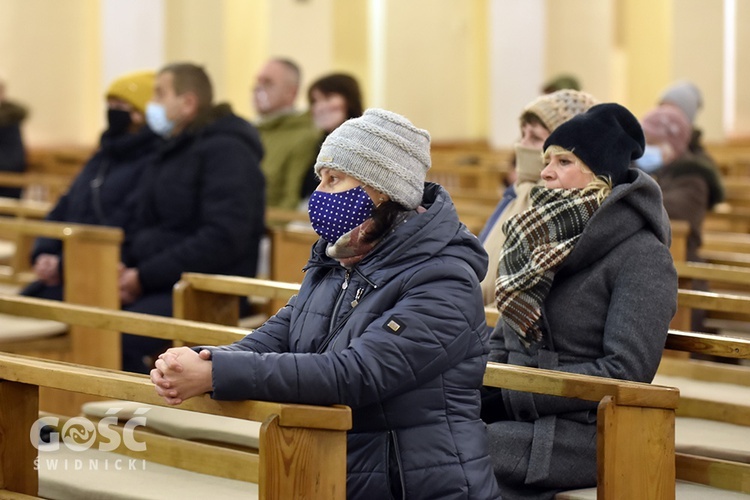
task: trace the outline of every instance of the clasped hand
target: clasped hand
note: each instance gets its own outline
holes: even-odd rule
[[[177,405],[192,397],[204,394],[212,391],[212,369],[211,352],[205,349],[198,353],[187,347],[171,348],[159,356],[155,363],[155,367],[150,373],[151,380],[154,384],[158,395],[164,398],[168,404]]]

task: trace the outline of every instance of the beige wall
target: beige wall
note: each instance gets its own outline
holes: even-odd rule
[[[693,82],[702,90],[704,105],[702,110],[697,114],[696,121],[697,126],[703,129],[706,140],[720,140],[724,137],[723,122],[723,81],[724,63],[722,55],[723,51],[723,2],[712,0],[672,0],[675,1],[673,14],[674,24],[672,55],[674,63],[672,77],[675,80],[687,79]]]
[[[505,108],[490,106],[499,88],[491,88],[493,65],[502,67],[490,40],[497,39],[507,53],[526,54],[523,32],[539,32],[542,50],[531,55],[542,70],[542,75],[507,74],[507,85],[524,84],[532,96],[537,81],[566,70],[579,75],[586,90],[603,100],[618,100],[640,115],[653,105],[664,87],[676,79],[688,78],[702,87],[706,104],[697,121],[710,141],[724,138],[723,2],[715,0],[541,0],[540,29],[530,29],[534,20],[524,19],[512,33],[495,32],[488,7],[502,10],[517,0],[158,0],[154,0],[164,17],[163,41],[153,45],[165,62],[188,59],[205,65],[215,82],[217,99],[230,101],[240,115],[253,118],[249,92],[256,73],[268,57],[280,55],[297,60],[303,68],[304,85],[330,71],[348,71],[362,83],[366,105],[381,105],[406,114],[418,125],[429,129],[437,140],[485,139],[492,136],[495,122],[514,122],[520,104],[513,102]],[[102,127],[103,55],[102,0],[0,0],[0,71],[8,76],[10,96],[29,105],[33,114],[23,130],[29,145],[70,144],[94,144]],[[732,133],[750,135],[750,32],[741,28],[750,24],[750,3],[738,0],[735,116]],[[382,25],[373,24],[372,8],[382,7],[386,22]],[[299,106],[306,106],[303,87]],[[376,89],[380,100],[374,103]]]
[[[738,136],[750,137],[750,32],[747,28],[750,24],[750,2],[739,0],[737,2],[737,20],[736,24],[737,40],[736,48],[737,52],[737,77],[735,82],[737,91],[736,110],[736,115],[734,126],[733,135]]]
[[[89,144],[98,133],[102,95],[99,76],[101,71],[100,57],[99,4],[98,0],[82,0],[59,2],[44,0],[1,0],[0,5],[0,68],[8,81],[8,96],[24,103],[31,109],[31,115],[23,128],[26,141],[33,144]]]
[[[435,8],[435,0],[389,0],[387,4],[387,23],[384,39],[386,46],[385,56],[387,61],[384,78],[384,105],[409,117],[418,126],[429,129],[434,139],[477,139],[484,128],[471,121],[472,111],[478,117],[474,81],[477,77],[474,72],[475,33],[487,30],[477,25],[483,20],[477,19],[474,2],[462,0],[441,0],[442,8]]]
[[[615,14],[615,6],[612,0],[600,0],[593,2],[589,0],[547,0],[546,27],[546,37],[545,80],[562,73],[574,74],[581,83],[583,90],[592,94],[602,101],[617,100],[620,96],[616,95],[617,89],[612,84],[618,69],[618,59],[612,55],[616,51]]]

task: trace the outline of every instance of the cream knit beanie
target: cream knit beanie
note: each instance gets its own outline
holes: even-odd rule
[[[573,117],[585,112],[598,102],[594,97],[587,93],[575,90],[565,89],[541,96],[527,105],[522,114],[521,119],[528,113],[536,115],[542,122],[549,132],[553,132],[556,128]]]
[[[328,135],[322,145],[314,168],[316,173],[320,176],[320,169],[325,167],[337,170],[349,175],[387,195],[393,200],[410,209],[418,207],[422,200],[426,173],[431,164],[430,153],[430,134],[425,130],[417,128],[407,119],[400,115],[386,110],[373,108],[366,110],[362,116],[348,120]]]

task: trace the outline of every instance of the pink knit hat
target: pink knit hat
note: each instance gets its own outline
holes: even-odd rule
[[[681,156],[687,151],[692,134],[692,127],[684,113],[677,108],[669,105],[660,105],[649,112],[641,119],[641,123],[647,144],[658,144],[666,142],[670,144],[677,158]]]

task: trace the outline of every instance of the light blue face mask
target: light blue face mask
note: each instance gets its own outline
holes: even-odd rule
[[[175,125],[174,121],[168,119],[166,113],[164,106],[153,102],[148,102],[146,109],[146,122],[153,132],[161,136],[166,138],[170,136],[173,130]]]
[[[662,150],[659,146],[651,145],[646,145],[643,156],[635,160],[635,165],[640,169],[649,174],[653,173],[660,168],[663,164]]]

